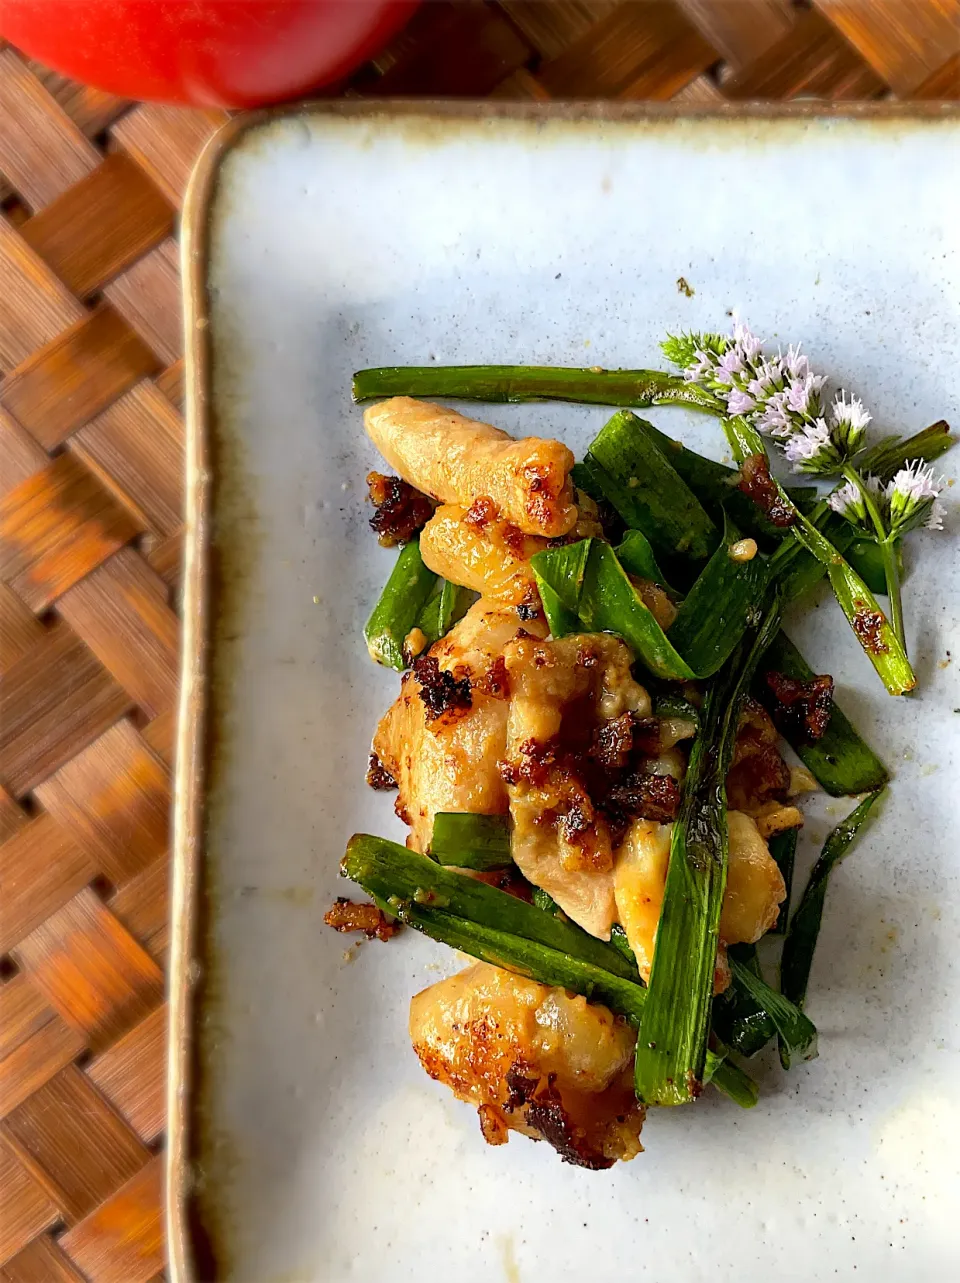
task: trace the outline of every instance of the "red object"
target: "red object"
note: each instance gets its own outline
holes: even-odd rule
[[[378,50],[415,10],[417,0],[0,0],[0,33],[21,50],[64,75],[124,97],[222,107],[251,107],[294,97],[345,76]]]

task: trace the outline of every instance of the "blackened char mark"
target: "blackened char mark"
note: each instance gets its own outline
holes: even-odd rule
[[[370,752],[366,776],[366,782],[368,786],[377,791],[388,791],[398,788],[397,780],[385,769],[376,752]]]
[[[757,504],[776,527],[785,528],[796,523],[797,515],[792,505],[784,500],[776,483],[770,475],[768,461],[764,454],[755,454],[747,457],[743,462],[740,469],[741,479],[737,487]]]
[[[627,768],[631,755],[639,753],[645,756],[656,756],[660,751],[660,725],[658,719],[642,717],[632,712],[625,712],[618,717],[602,720],[596,728],[589,754],[606,773],[620,772]]]
[[[418,657],[413,664],[413,672],[420,686],[419,695],[424,705],[426,720],[433,721],[445,715],[453,716],[470,709],[472,705],[471,686],[468,677],[456,678],[453,673],[440,669],[436,656],[428,654]]]
[[[631,820],[639,818],[664,823],[674,820],[678,814],[680,802],[680,785],[674,776],[638,772],[627,776],[612,788],[602,804],[602,808],[610,826],[612,840],[620,842]]]
[[[526,1104],[533,1098],[539,1082],[539,1076],[527,1072],[528,1068],[522,1061],[518,1061],[508,1071],[505,1079],[509,1092],[504,1108],[511,1113]]]
[[[398,477],[373,471],[368,474],[366,479],[370,498],[376,509],[369,523],[383,546],[391,546],[408,541],[430,520],[434,512],[434,501]]]
[[[591,1170],[601,1170],[611,1167],[614,1161],[591,1147],[584,1134],[572,1121],[563,1106],[561,1098],[554,1086],[554,1075],[549,1075],[546,1087],[539,1091],[527,1107],[526,1120],[558,1153],[565,1162]]]
[[[778,671],[768,671],[763,679],[775,698],[770,712],[777,729],[789,740],[798,737],[810,742],[819,740],[829,727],[833,709],[834,682],[831,675],[819,675],[807,681],[793,679]]]

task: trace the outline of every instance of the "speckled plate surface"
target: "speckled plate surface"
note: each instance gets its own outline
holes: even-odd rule
[[[676,327],[723,328],[734,309],[771,341],[803,341],[815,365],[867,399],[880,429],[913,431],[960,410],[960,118],[948,116],[770,114],[690,119],[626,109],[385,109],[357,104],[271,117],[233,135],[195,187],[187,239],[191,270],[193,502],[179,799],[171,1211],[175,1266],[185,1281],[184,1242],[197,1248],[196,1274],[257,1283],[629,1279],[755,1283],[772,1279],[945,1279],[960,1260],[957,1079],[960,1068],[958,788],[960,593],[956,503],[944,534],[913,539],[906,596],[920,695],[895,701],[885,696],[830,600],[821,595],[791,629],[818,670],[835,673],[843,705],[896,773],[883,813],[832,883],[808,1006],[820,1029],[820,1059],[783,1076],[770,1059],[756,1066],[764,1096],[751,1113],[709,1093],[696,1107],[649,1116],[639,1159],[599,1174],[562,1166],[547,1145],[484,1146],[474,1113],[423,1074],[405,1036],[409,996],[459,964],[446,950],[409,934],[356,948],[322,925],[346,839],[356,829],[403,836],[389,796],[373,794],[362,782],[372,727],[397,692],[397,674],[370,666],[360,630],[393,561],[367,530],[363,477],[376,460],[348,391],[354,368],[392,363],[505,361],[636,366],[658,364],[657,339]],[[606,418],[599,408],[489,407],[489,421],[516,431],[558,435],[579,452]],[[666,408],[648,416],[705,453],[724,455],[717,424]],[[819,800],[803,837],[803,868],[847,804]],[[192,951],[202,980],[191,1013],[186,1001]],[[185,1095],[188,1022],[198,1069]],[[191,944],[191,905],[205,908]]]

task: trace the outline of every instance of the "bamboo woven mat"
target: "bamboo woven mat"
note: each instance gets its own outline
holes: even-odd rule
[[[178,663],[178,594],[182,540],[183,452],[181,333],[175,219],[192,162],[225,114],[134,105],[62,80],[0,46],[0,865],[0,1283],[137,1283],[162,1277],[161,1163],[171,768]],[[426,4],[387,50],[340,89],[351,94],[677,99],[692,104],[748,98],[960,97],[960,0],[636,0]]]

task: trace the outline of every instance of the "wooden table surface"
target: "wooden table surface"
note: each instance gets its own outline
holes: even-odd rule
[[[175,220],[193,160],[226,113],[134,104],[64,81],[0,45],[0,898],[0,1283],[139,1283],[164,1277],[161,1187],[171,768],[177,685],[183,485],[182,349]],[[338,90],[349,94],[677,100],[692,105],[748,98],[960,98],[960,0],[631,0],[509,0],[426,4],[392,45]]]

